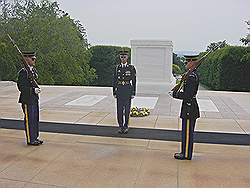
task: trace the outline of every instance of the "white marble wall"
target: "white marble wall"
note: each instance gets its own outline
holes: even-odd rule
[[[172,41],[162,40],[131,40],[132,58],[132,64],[136,66],[137,72],[137,81],[138,79],[137,89],[139,93],[147,93],[158,94],[167,93],[170,89],[175,84],[175,80],[172,74],[172,68],[173,46]]]

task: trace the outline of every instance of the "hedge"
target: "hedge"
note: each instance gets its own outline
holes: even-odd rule
[[[198,71],[200,76],[201,83],[207,86],[212,89],[217,90],[240,91],[250,91],[250,47],[230,46],[226,47],[218,50],[209,55],[205,61],[200,66]]]

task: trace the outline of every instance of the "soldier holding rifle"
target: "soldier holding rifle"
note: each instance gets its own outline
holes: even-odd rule
[[[39,140],[39,93],[41,93],[41,90],[37,83],[38,74],[36,69],[35,68],[36,56],[35,52],[22,52],[14,41],[8,33],[7,35],[8,37],[15,48],[21,57],[22,58],[22,62],[23,68],[19,71],[18,76],[17,85],[19,92],[20,90],[19,104],[20,102],[24,113],[24,124],[26,136],[26,141],[27,145],[37,146],[43,144],[43,140]]]
[[[174,90],[173,93],[170,94],[175,98],[183,100],[182,105],[180,117],[182,120],[182,141],[181,152],[179,153],[175,153],[174,157],[175,159],[184,160],[190,160],[192,159],[193,149],[193,135],[195,127],[196,119],[200,117],[199,107],[196,99],[196,95],[198,90],[199,82],[199,77],[196,71],[196,69],[193,69],[189,74],[184,82],[183,89],[183,91]],[[186,60],[186,69],[189,70],[194,66],[195,61],[198,56],[185,56]]]
[[[39,135],[39,102],[38,104],[39,98],[39,94],[41,90],[33,80],[34,79],[35,81],[38,77],[37,71],[34,66],[35,66],[36,56],[35,57],[35,52],[23,52],[22,54],[24,58],[26,64],[25,68],[23,68],[19,71],[17,85],[20,92],[19,103],[21,103],[22,108],[24,113],[24,123],[26,135],[27,145],[31,145],[36,146],[43,144],[43,141],[38,139]]]
[[[195,127],[196,121],[200,116],[199,107],[196,99],[196,95],[198,90],[199,82],[199,77],[196,71],[199,66],[200,66],[202,62],[208,55],[222,46],[225,46],[225,40],[219,44],[215,48],[211,49],[203,56],[197,61],[198,55],[185,55],[186,61],[186,67],[187,71],[182,77],[179,83],[169,93],[172,97],[183,100],[182,105],[180,116],[182,120],[182,138],[181,153],[174,153],[174,158],[180,160],[191,160],[193,153],[193,135]]]

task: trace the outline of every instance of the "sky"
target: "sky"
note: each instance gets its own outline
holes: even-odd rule
[[[246,36],[248,32],[245,20],[250,20],[250,0],[57,0],[61,9],[69,13],[72,18],[80,20],[83,24],[87,31],[87,36],[88,40],[91,45],[107,45],[130,46],[130,40],[150,39],[151,40],[169,40],[173,41],[174,51],[203,51],[211,42],[215,42],[225,40],[232,45],[241,45],[239,39]]]

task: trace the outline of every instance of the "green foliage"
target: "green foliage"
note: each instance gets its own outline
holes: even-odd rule
[[[182,72],[179,66],[175,64],[172,64],[172,68],[173,74],[180,75]]]
[[[180,57],[176,55],[178,54],[173,53],[173,68],[172,66],[173,70],[173,74],[181,74],[185,72],[185,67],[184,63],[185,59],[184,57]],[[176,65],[178,66],[175,66]]]
[[[243,44],[244,45],[248,45],[250,42],[250,38],[241,38],[240,40]]]
[[[218,50],[209,55],[205,61],[201,65],[198,70],[200,74],[201,79],[201,83],[202,83],[212,89],[218,90],[241,91],[250,91],[250,75],[249,77],[250,69],[250,47],[240,47],[228,46]]]
[[[81,23],[70,18],[69,14],[61,10],[56,2],[52,2],[45,0],[38,3],[34,0],[25,0],[21,1],[14,1],[14,3],[5,5],[1,4],[0,26],[0,30],[5,32],[0,32],[0,41],[2,41],[0,45],[0,79],[5,80],[16,80],[16,76],[18,71],[21,67],[20,59],[18,58],[18,54],[8,39],[6,33],[9,33],[16,42],[21,50],[33,50],[37,52],[37,67],[39,74],[39,84],[46,84],[71,85],[87,85],[95,79],[95,70],[90,67],[89,63],[91,56],[88,47],[85,30]]]
[[[94,85],[101,86],[112,86],[112,82],[114,70],[116,65],[120,63],[119,55],[119,51],[123,49],[130,51],[130,48],[124,47],[126,48],[115,46],[94,46],[90,48],[90,52],[92,56],[90,60],[90,64],[96,71],[97,77],[92,84]],[[130,59],[129,57],[128,63],[130,63]]]
[[[207,50],[206,51],[214,50],[217,49],[218,46],[220,46],[219,49],[223,48],[229,45],[227,43],[223,41],[218,41],[220,42],[215,42],[211,43],[207,46]]]

